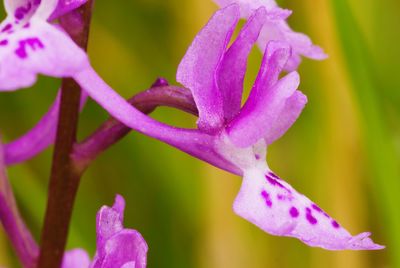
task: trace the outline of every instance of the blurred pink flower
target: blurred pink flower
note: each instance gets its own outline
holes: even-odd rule
[[[302,56],[317,60],[324,60],[327,56],[319,46],[314,45],[307,35],[293,31],[286,21],[287,17],[291,15],[292,11],[286,9],[282,9],[276,4],[275,0],[213,0],[221,7],[225,7],[233,3],[240,5],[240,14],[241,18],[248,19],[253,12],[260,7],[264,7],[267,12],[267,19],[261,31],[257,41],[261,50],[264,51],[267,44],[271,40],[287,42],[292,48],[292,54],[285,66],[286,70],[291,71],[296,70],[301,61],[301,56]]]

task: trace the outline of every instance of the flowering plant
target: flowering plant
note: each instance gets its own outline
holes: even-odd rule
[[[178,67],[176,79],[183,87],[173,86],[163,79],[158,79],[150,89],[126,101],[99,76],[91,65],[86,52],[92,1],[36,0],[7,0],[5,4],[8,16],[1,25],[0,54],[0,91],[11,91],[34,85],[38,74],[63,78],[61,92],[48,112],[34,128],[2,148],[0,167],[3,172],[0,208],[0,218],[23,264],[27,267],[76,267],[146,267],[147,244],[137,231],[122,228],[124,200],[118,195],[113,208],[103,207],[97,215],[97,251],[92,262],[85,251],[78,249],[63,253],[74,200],[80,177],[93,159],[132,129],[164,142],[213,165],[243,177],[242,185],[233,207],[234,212],[270,234],[297,238],[308,245],[333,250],[371,250],[384,248],[369,239],[370,232],[353,236],[318,206],[272,172],[266,162],[267,147],[282,136],[298,118],[307,101],[306,96],[298,90],[300,79],[297,70],[301,56],[322,60],[327,56],[304,35],[292,31],[286,21],[291,11],[281,9],[272,1],[216,1],[222,8],[216,12],[195,38]],[[55,146],[48,202],[40,250],[18,213],[12,192],[5,175],[5,166],[22,162],[36,155],[55,141]],[[89,95],[113,117],[80,144],[76,142],[77,118]],[[180,128],[159,122],[146,115],[159,105],[171,106],[198,115],[197,129]],[[241,105],[248,55],[256,42],[264,54],[259,71],[246,103]],[[247,20],[234,41],[229,44],[240,18]],[[58,18],[59,24],[53,22]]]

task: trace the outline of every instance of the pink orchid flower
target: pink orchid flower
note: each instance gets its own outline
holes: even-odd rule
[[[235,41],[228,47],[233,32],[241,15],[239,5],[233,4],[218,11],[196,37],[179,65],[176,80],[191,90],[199,112],[198,129],[178,128],[161,123],[145,115],[133,107],[102,80],[92,68],[86,54],[74,44],[70,38],[59,28],[47,22],[48,17],[55,11],[46,4],[54,1],[43,0],[24,27],[16,28],[8,35],[6,45],[0,49],[0,90],[12,90],[32,85],[39,73],[57,77],[72,77],[90,97],[97,102],[115,118],[127,126],[142,133],[167,143],[181,150],[221,168],[243,176],[243,184],[233,206],[236,213],[270,234],[295,237],[308,245],[333,250],[351,249],[355,250],[384,248],[372,242],[368,232],[353,236],[315,204],[273,173],[266,163],[267,146],[284,134],[297,119],[308,99],[297,89],[299,85],[299,74],[294,71],[280,78],[280,74],[296,52],[296,48],[284,41],[272,41],[267,44],[260,70],[247,102],[242,108],[240,103],[248,53],[270,19],[270,14],[267,8],[262,7],[252,12],[246,24]]]

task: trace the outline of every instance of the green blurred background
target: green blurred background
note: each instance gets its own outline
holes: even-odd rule
[[[399,69],[400,5],[399,0],[285,0],[279,4],[295,11],[289,21],[293,28],[306,33],[331,56],[323,62],[304,60],[299,70],[302,80],[301,89],[310,99],[301,117],[286,135],[270,147],[268,157],[270,166],[297,189],[319,204],[354,234],[368,230],[372,231],[374,240],[388,246],[385,250],[374,252],[332,252],[306,246],[295,239],[270,236],[232,213],[231,205],[240,187],[240,178],[201,162],[162,143],[134,132],[96,160],[83,178],[77,199],[67,248],[84,247],[93,255],[95,248],[95,214],[102,204],[112,204],[115,193],[123,194],[127,203],[125,225],[140,231],[149,244],[148,267],[228,267],[232,268],[255,267],[325,267],[329,268],[400,267],[400,122],[400,80],[396,73]],[[102,1],[98,0],[95,5],[89,52],[93,64],[106,81],[125,97],[147,88],[157,76],[164,76],[173,84],[177,65],[194,36],[217,8],[210,0],[146,0]],[[60,81],[42,77],[33,89],[0,94],[0,127],[5,139],[10,140],[33,126],[53,100]],[[44,212],[51,155],[50,149],[23,165],[11,167],[9,173],[21,210],[35,236],[39,237]],[[97,127],[107,116],[95,103],[89,102],[81,116],[79,135],[82,139]],[[193,127],[195,119],[183,113],[164,108],[151,115],[162,121],[181,126]],[[0,266],[19,267],[9,244],[0,229]],[[255,49],[251,56],[247,84],[249,88],[260,63],[261,53]]]

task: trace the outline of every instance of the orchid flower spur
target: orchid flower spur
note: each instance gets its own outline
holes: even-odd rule
[[[29,27],[19,29],[12,42],[13,48],[8,47],[0,57],[1,70],[11,74],[18,74],[17,69],[23,74],[17,79],[6,79],[0,73],[0,90],[14,90],[20,87],[32,85],[38,72],[58,77],[72,77],[86,92],[115,118],[131,128],[176,147],[200,159],[244,177],[242,187],[234,203],[234,211],[270,234],[295,237],[307,244],[332,250],[347,249],[379,249],[383,247],[373,243],[368,232],[353,236],[305,196],[301,195],[288,184],[276,176],[268,167],[265,160],[267,146],[283,135],[298,117],[306,102],[306,98],[297,88],[299,84],[298,72],[291,72],[279,80],[279,75],[291,58],[291,47],[281,42],[269,42],[258,75],[246,104],[241,108],[241,98],[248,54],[268,19],[268,11],[263,7],[256,10],[250,17],[237,38],[228,49],[228,44],[240,16],[239,5],[233,4],[216,12],[209,22],[196,37],[179,66],[176,80],[191,90],[199,113],[198,129],[185,129],[174,127],[158,122],[135,109],[104,82],[92,68],[85,53],[77,47],[65,33],[46,22],[48,16],[30,22]],[[20,45],[28,36],[36,41],[24,43],[22,57],[18,56]],[[40,7],[51,0],[43,0]],[[37,64],[40,58],[41,66]]]
[[[263,52],[268,42],[272,40],[279,41],[286,41],[292,48],[292,54],[286,64],[285,69],[289,71],[296,70],[301,61],[301,56],[302,56],[317,60],[324,60],[327,56],[320,47],[313,44],[309,37],[304,34],[293,31],[286,21],[287,17],[291,15],[292,11],[279,8],[275,0],[213,0],[221,7],[225,7],[233,3],[236,3],[240,5],[240,12],[241,18],[248,19],[254,10],[260,7],[264,7],[267,11],[267,18],[258,38],[258,45]]]
[[[97,237],[97,249],[93,261],[91,261],[87,253],[82,249],[74,249],[65,253],[62,265],[62,268],[111,268],[115,267],[128,268],[145,268],[147,264],[147,255],[148,247],[144,239],[139,232],[131,229],[125,229],[123,226],[123,218],[125,202],[122,196],[117,195],[113,207],[103,206],[98,212],[96,221]]]

